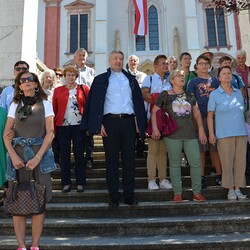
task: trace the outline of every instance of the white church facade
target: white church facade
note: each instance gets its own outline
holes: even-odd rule
[[[188,51],[192,56],[194,64],[196,58],[205,48],[214,53],[214,64],[218,64],[218,59],[225,54],[234,57],[237,50],[242,48],[242,44],[239,23],[239,18],[237,14],[228,15],[219,10],[215,10],[211,0],[147,0],[148,14],[148,34],[144,36],[138,36],[134,34],[135,16],[135,9],[132,0],[15,0],[15,5],[8,1],[0,0],[1,4],[3,3],[6,10],[15,11],[15,15],[5,15],[6,20],[3,19],[0,35],[0,63],[5,73],[0,72],[0,79],[2,86],[12,77],[14,61],[22,59],[31,64],[31,70],[37,70],[38,64],[41,70],[45,68],[63,67],[73,60],[75,50],[80,47],[84,47],[89,52],[88,64],[95,68],[97,74],[105,71],[108,66],[108,54],[115,49],[121,50],[125,55],[125,60],[129,55],[134,54],[140,58],[140,69],[149,74],[153,72],[152,63],[155,57],[159,54],[179,57],[181,52]],[[7,37],[5,30],[10,30]]]

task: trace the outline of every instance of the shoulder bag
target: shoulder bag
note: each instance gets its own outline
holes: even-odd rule
[[[178,128],[176,122],[166,110],[166,101],[164,101],[164,103],[160,109],[156,112],[156,118],[157,126],[160,132],[162,137],[165,137],[170,135],[175,132]],[[146,134],[147,136],[151,136],[152,134],[152,127],[151,118],[146,129]]]

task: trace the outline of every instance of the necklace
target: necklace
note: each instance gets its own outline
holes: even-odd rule
[[[186,93],[184,92],[182,89],[180,93],[175,92],[173,88],[172,90],[175,95],[182,96]]]
[[[67,88],[70,89],[70,90],[75,88],[76,84],[74,83],[75,84],[71,84],[67,85]]]

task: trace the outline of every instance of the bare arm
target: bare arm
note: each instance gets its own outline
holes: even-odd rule
[[[6,123],[3,135],[4,142],[7,150],[12,161],[12,163],[15,169],[19,169],[20,168],[25,167],[25,164],[22,158],[17,154],[12,145],[12,141],[9,136],[10,132],[14,126],[14,118],[8,117]]]
[[[142,88],[141,91],[142,91],[142,95],[144,100],[145,101],[149,103],[152,103],[152,98],[150,94],[150,88]]]
[[[198,105],[196,104],[193,108],[193,114],[195,119],[197,123],[198,129],[199,139],[201,143],[201,144],[205,144],[207,143],[207,139],[204,129],[201,115]]]
[[[157,126],[156,115],[156,113],[160,108],[157,106],[155,104],[152,110],[151,116],[152,130],[152,138],[156,140],[159,140],[161,137],[161,135]]]
[[[45,126],[46,134],[45,136],[42,144],[36,155],[26,163],[26,167],[32,170],[39,164],[45,152],[47,151],[51,144],[54,137],[54,126],[53,122],[54,118],[53,116],[50,116],[45,118]]]
[[[214,121],[213,123],[214,112],[210,111],[209,110],[207,117],[207,122],[209,133],[209,143],[211,144],[215,144],[216,142],[216,138],[214,132]]]
[[[244,98],[246,97],[246,93],[247,89],[246,91],[245,87],[241,87],[243,88],[240,88],[242,94]]]

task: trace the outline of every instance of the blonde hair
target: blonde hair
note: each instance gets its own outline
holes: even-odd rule
[[[55,85],[56,86],[57,81],[56,79],[56,75],[54,71],[55,70],[49,69],[48,69],[44,71],[41,76],[40,81],[42,87],[43,87],[46,74],[49,74],[47,73],[51,74],[52,78],[52,83],[51,87],[52,89]]]

